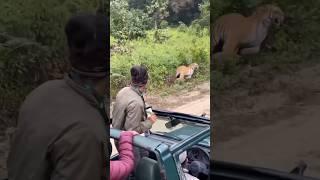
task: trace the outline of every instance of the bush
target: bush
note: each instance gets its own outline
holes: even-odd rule
[[[179,22],[178,31],[182,32],[186,32],[188,28],[187,25],[180,21],[179,20],[178,24]]]
[[[72,1],[58,0],[11,0],[0,2],[0,93],[0,115],[5,114],[11,119],[16,117],[20,104],[29,92],[43,82],[47,80],[52,73],[47,71],[56,71],[47,68],[47,65],[60,64],[67,65],[65,62],[65,56],[66,42],[64,32],[64,26],[69,17],[75,13],[82,11],[88,11],[95,12],[98,6],[99,1],[95,0],[76,0]]]
[[[210,23],[210,1],[208,0],[203,0],[201,4],[199,4],[199,9],[201,13],[199,18],[194,20],[192,23],[192,25],[197,24],[203,28],[205,27],[209,27]]]
[[[124,0],[112,0],[110,3],[110,9],[112,16],[110,17],[111,35],[113,36],[120,41],[124,40],[128,40],[135,39],[141,37],[145,37],[146,35],[145,31],[150,27],[151,20],[150,19],[146,13],[139,9],[129,9],[128,1]]]
[[[43,82],[48,75],[46,72],[46,65],[49,61],[50,53],[49,48],[40,44],[26,39],[20,38],[15,38],[4,34],[0,34],[1,41],[0,44],[0,72],[1,70],[0,77],[0,109],[4,111],[9,111],[15,113],[19,105],[24,98],[27,93],[34,88],[41,82]]]
[[[120,89],[120,87],[124,87],[128,85],[129,83],[129,79],[127,79],[128,75],[127,77],[120,74],[113,73],[110,78],[111,82],[109,83],[114,84],[116,84],[118,88],[112,88],[110,92],[111,97],[115,97],[117,93]]]
[[[160,28],[163,29],[168,28],[169,25],[167,21],[166,20],[162,20],[160,24]]]
[[[168,41],[169,37],[166,29],[158,29],[154,31],[154,42],[157,43],[164,43],[167,39]]]

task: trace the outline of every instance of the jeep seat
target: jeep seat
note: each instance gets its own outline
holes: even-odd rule
[[[160,168],[158,162],[154,160],[147,157],[142,157],[144,158],[140,159],[137,165],[135,172],[135,180],[161,180]]]

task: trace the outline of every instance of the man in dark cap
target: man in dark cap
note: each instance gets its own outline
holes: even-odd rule
[[[113,108],[112,117],[112,126],[117,129],[124,130],[131,130],[135,131],[139,133],[144,133],[150,129],[151,129],[152,125],[157,119],[156,115],[152,115],[148,117],[146,112],[144,98],[143,96],[146,91],[146,87],[148,80],[148,76],[147,69],[143,66],[133,66],[131,69],[131,83],[130,87],[126,87],[120,90],[116,97],[116,101]]]
[[[62,179],[87,180],[101,180],[107,178],[106,172],[109,168],[107,161],[108,157],[108,150],[109,134],[106,129],[108,129],[108,119],[105,108],[108,79],[108,71],[107,59],[109,51],[108,42],[108,21],[107,17],[100,15],[83,14],[72,17],[67,24],[65,28],[69,49],[69,58],[72,68],[71,72],[65,75],[64,80],[54,80],[46,82],[31,92],[27,97],[20,109],[17,127],[8,161],[8,174],[10,180],[58,180]]]

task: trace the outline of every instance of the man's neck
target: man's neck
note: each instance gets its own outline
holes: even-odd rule
[[[143,95],[143,93],[138,86],[130,85],[131,88],[135,91],[141,96]]]
[[[104,98],[103,97],[96,89],[96,81],[92,79],[86,78],[81,77],[79,74],[73,72],[69,74],[72,76],[70,78],[77,84],[81,87],[88,93],[93,95],[94,96],[99,98],[100,99]]]

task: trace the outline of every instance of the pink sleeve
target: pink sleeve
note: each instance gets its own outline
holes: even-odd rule
[[[124,178],[124,177],[128,177],[133,170],[134,166],[134,158],[132,142],[132,137],[133,135],[129,132],[125,132],[125,131],[121,133],[119,143],[119,153],[120,159],[116,161],[110,161],[110,180],[120,180]]]

